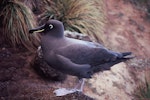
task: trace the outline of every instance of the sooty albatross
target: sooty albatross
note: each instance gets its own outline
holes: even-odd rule
[[[64,28],[63,23],[57,20],[49,20],[43,25],[37,28],[29,30],[29,33],[38,32],[40,32],[42,34],[41,41],[41,45],[44,59],[48,64],[49,65],[55,69],[66,74],[77,76],[80,80],[80,84],[79,84],[73,89],[66,89],[64,88],[53,91],[55,92],[57,96],[61,96],[64,95],[78,91],[82,91],[84,83],[83,77],[84,78],[91,78],[92,75],[97,72],[106,70],[110,70],[110,66],[111,67],[116,64],[127,60],[131,58],[132,58],[131,53],[132,52],[126,52],[122,53],[116,52],[109,50],[101,45],[101,44],[91,42],[69,38],[64,36]],[[80,89],[79,87],[80,85]]]

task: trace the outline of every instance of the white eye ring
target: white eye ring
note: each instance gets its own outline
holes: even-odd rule
[[[52,23],[51,25],[50,23],[49,28],[52,29],[53,27]]]

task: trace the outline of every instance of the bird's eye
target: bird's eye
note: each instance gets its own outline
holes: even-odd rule
[[[51,25],[50,23],[49,28],[52,29],[53,27],[52,23]]]

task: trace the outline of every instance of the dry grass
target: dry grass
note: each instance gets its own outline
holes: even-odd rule
[[[5,39],[5,41],[9,42],[9,44],[15,47],[20,44],[26,47],[27,49],[31,50],[35,49],[33,48],[38,45],[38,36],[34,35],[30,35],[28,31],[30,29],[34,27],[35,27],[36,23],[34,22],[36,22],[34,18],[33,19],[33,15],[29,8],[28,8],[23,4],[19,2],[15,1],[7,1],[7,4],[3,5],[4,6],[0,13],[0,17],[4,18],[2,19],[3,29],[3,35]]]
[[[37,15],[43,12],[44,12],[45,9],[45,5],[49,4],[52,2],[49,0],[18,0],[24,3],[26,5],[31,9],[33,13]]]
[[[51,18],[59,20],[63,22],[66,30],[76,31],[81,33],[88,34],[89,36],[97,41],[103,41],[102,36],[105,23],[105,16],[103,8],[104,6],[103,0],[50,0],[49,3],[46,8],[47,9],[45,13],[43,15],[42,13],[41,20],[42,20],[41,22],[51,19]],[[45,0],[47,1],[49,0]]]
[[[129,2],[133,5],[134,5],[135,8],[145,13],[144,21],[145,20],[148,22],[150,22],[150,0],[123,0]]]

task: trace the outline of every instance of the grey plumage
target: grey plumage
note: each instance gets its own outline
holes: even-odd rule
[[[126,52],[122,53],[116,52],[109,50],[101,45],[100,44],[91,42],[74,39],[65,37],[64,34],[64,28],[63,24],[59,21],[55,20],[49,20],[46,24],[36,29],[32,29],[28,32],[33,33],[34,31],[38,31],[40,30],[42,31],[41,44],[44,58],[47,63],[54,68],[64,73],[76,76],[79,78],[91,78],[92,75],[96,72],[98,72],[104,70],[109,70],[113,65],[129,59],[133,57],[129,56],[130,54],[131,56],[131,52]]]

